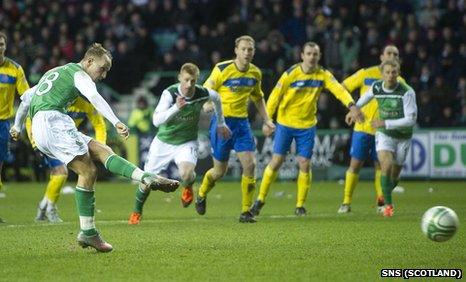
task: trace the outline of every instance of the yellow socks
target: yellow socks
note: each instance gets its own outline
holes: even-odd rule
[[[297,202],[296,207],[303,207],[304,203],[306,200],[310,187],[311,180],[312,178],[312,174],[311,172],[307,173],[300,171],[299,170],[298,179],[298,183]]]
[[[249,211],[253,201],[255,186],[256,182],[254,177],[250,177],[246,176],[243,175],[241,179],[242,199],[242,213]]]
[[[64,184],[67,179],[67,175],[50,175],[50,178],[48,184],[46,188],[45,197],[53,204],[57,202],[60,195],[61,188],[62,188]]]
[[[264,171],[260,187],[259,193],[258,200],[265,203],[265,199],[270,189],[271,185],[276,179],[278,175],[278,171],[274,171],[268,166],[267,165]]]
[[[344,193],[344,197],[343,204],[351,204],[353,192],[359,180],[359,174],[353,173],[349,171],[346,172],[345,184]]]
[[[381,183],[381,170],[376,168],[375,173],[374,185],[376,193],[378,200],[381,197],[383,197],[383,195]]]
[[[199,189],[199,196],[203,198],[207,197],[206,196],[215,185],[215,181],[213,179],[211,174],[212,174],[213,169],[209,169],[205,174],[201,185]]]

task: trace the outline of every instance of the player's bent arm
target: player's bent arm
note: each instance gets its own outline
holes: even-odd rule
[[[265,135],[265,136],[269,136],[274,132],[276,127],[272,120],[269,116],[265,104],[264,98],[259,98],[261,99],[253,99],[254,104],[256,107],[263,120],[263,125],[262,130]]]
[[[361,87],[363,83],[364,69],[362,69],[360,70],[348,77],[341,83],[344,88],[349,92],[351,93],[352,92],[356,89]]]
[[[288,81],[286,71],[281,77],[275,86],[271,93],[269,97],[266,105],[267,111],[270,116],[274,115],[283,96],[286,91],[287,91],[288,87]]]
[[[351,105],[354,105],[354,101],[351,95],[334,77],[330,72],[326,71],[324,84],[325,82],[325,88],[327,88],[345,107],[350,108]]]
[[[403,103],[404,117],[399,119],[385,120],[385,129],[394,129],[402,127],[410,127],[415,125],[417,116],[417,110],[415,94],[414,90],[409,90],[403,97]]]
[[[175,114],[179,112],[179,109],[177,105],[173,99],[170,93],[166,90],[164,90],[162,94],[159,102],[153,114],[153,123],[155,127],[158,127],[163,124],[169,121]]]
[[[212,102],[213,102],[214,106],[214,110],[216,115],[217,121],[217,125],[220,126],[224,126],[225,124],[225,119],[223,113],[220,95],[215,91],[211,89],[208,89],[209,93],[209,97]]]
[[[356,106],[359,108],[361,108],[368,103],[374,98],[373,90],[372,89],[372,85],[366,92],[363,96],[360,97],[356,103]]]
[[[24,94],[20,97],[22,101],[19,106],[17,110],[13,127],[17,132],[20,132],[25,119],[27,115],[31,100],[37,87],[38,86],[34,86],[34,87],[29,89],[24,92]]]
[[[79,71],[74,74],[74,83],[75,87],[79,90],[82,95],[86,97],[89,101],[97,110],[100,113],[115,126],[121,122],[116,116],[113,111],[109,105],[98,92],[95,84],[89,76],[83,71]]]
[[[266,107],[264,98],[260,98],[262,99],[253,100],[253,102],[264,122],[270,120],[270,118],[268,114],[267,109]]]

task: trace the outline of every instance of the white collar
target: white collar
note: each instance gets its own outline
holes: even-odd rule
[[[396,86],[392,89],[391,90],[384,87],[385,82],[382,82],[382,90],[385,92],[389,93],[393,93],[394,91],[397,87],[399,83],[397,82]]]

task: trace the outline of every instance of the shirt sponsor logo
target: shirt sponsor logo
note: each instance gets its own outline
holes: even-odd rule
[[[15,84],[16,82],[16,77],[11,76],[6,74],[0,74],[0,83],[11,84]]]
[[[290,85],[291,88],[295,88],[312,87],[322,87],[323,85],[323,80],[316,80],[310,79],[312,80],[299,80],[295,81],[292,83]]]
[[[378,80],[374,78],[367,78],[365,79],[364,80],[364,85],[369,86],[370,86],[376,81]]]

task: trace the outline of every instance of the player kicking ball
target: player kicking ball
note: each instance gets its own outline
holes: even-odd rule
[[[208,101],[214,102],[217,124],[217,134],[223,139],[230,139],[231,133],[225,123],[219,94],[215,91],[196,84],[199,76],[199,69],[195,64],[187,63],[182,66],[178,77],[179,83],[170,86],[164,90],[153,116],[153,124],[160,129],[152,142],[144,169],[148,172],[159,173],[169,165],[171,161],[175,162],[178,168],[183,189],[181,199],[183,207],[187,207],[193,202],[193,193],[192,186],[196,177],[195,171],[198,155],[198,135],[200,114],[204,104]],[[129,224],[140,224],[144,205],[151,191],[147,186],[141,183],[136,191],[136,199],[134,209],[129,218]]]
[[[91,247],[101,252],[110,252],[114,247],[103,240],[96,228],[94,219],[95,207],[94,187],[97,176],[97,168],[93,160],[100,161],[111,172],[142,183],[154,190],[161,190],[165,192],[174,192],[178,187],[180,182],[161,177],[145,172],[126,160],[115,154],[110,147],[100,143],[78,131],[72,118],[66,114],[66,108],[76,100],[78,96],[83,95],[115,128],[120,136],[126,139],[129,135],[128,127],[117,118],[108,104],[97,91],[95,82],[105,78],[107,73],[111,69],[112,59],[110,53],[99,44],[94,43],[86,52],[80,63],[71,63],[52,69],[45,73],[36,86],[27,91],[29,95],[22,95],[23,100],[19,109],[22,113],[19,118],[24,122],[25,110],[29,108],[29,114],[32,119],[32,135],[39,150],[48,156],[59,160],[65,164],[78,175],[78,179],[75,194],[76,203],[80,221],[80,231],[77,237],[78,244],[84,248]],[[12,129],[10,133],[13,139],[17,139],[19,135],[18,131]]]

